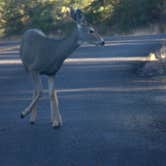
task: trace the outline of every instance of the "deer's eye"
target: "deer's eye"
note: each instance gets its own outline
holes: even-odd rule
[[[94,29],[90,28],[92,29],[89,29],[89,32],[90,34],[94,33]]]

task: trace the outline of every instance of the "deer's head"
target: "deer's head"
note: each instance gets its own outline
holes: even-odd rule
[[[70,12],[72,19],[76,22],[79,35],[79,39],[80,43],[88,43],[98,45],[103,45],[105,44],[104,40],[96,31],[91,25],[89,25],[83,13],[80,9],[74,10],[71,8]]]

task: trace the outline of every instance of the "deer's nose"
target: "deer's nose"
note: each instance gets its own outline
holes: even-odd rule
[[[102,47],[103,46],[105,45],[105,41],[103,40],[101,43]]]
[[[100,46],[104,46],[105,45],[105,41],[102,39],[99,43]]]

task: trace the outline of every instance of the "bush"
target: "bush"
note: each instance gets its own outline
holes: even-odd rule
[[[72,27],[70,22],[66,14],[70,6],[74,7],[78,7],[85,10],[84,11],[90,22],[94,24],[104,33],[107,31],[120,32],[127,32],[131,30],[136,29],[140,27],[151,25],[155,23],[162,25],[161,29],[165,28],[166,6],[166,0],[103,0],[64,0],[60,1],[44,0],[0,0],[0,30],[4,29],[5,34],[9,35],[22,33],[25,29],[30,28],[39,28],[46,32],[58,32],[62,29],[69,31],[68,27]]]
[[[6,10],[3,10],[3,12],[1,16],[1,20],[0,25],[1,23],[1,28],[5,29],[5,34],[11,35],[12,34],[17,34],[22,33],[23,30],[29,28],[33,28],[33,27],[42,29],[45,31],[50,31],[53,26],[53,17],[51,11],[52,13],[52,4],[48,2],[46,2],[27,0],[21,1],[23,0],[6,0],[4,4],[2,4],[2,7]]]
[[[112,25],[116,25],[116,30],[117,28],[117,27],[122,31],[128,31],[131,29],[140,28],[138,27],[146,26],[153,23],[159,22],[161,18],[161,14],[164,9],[163,8],[164,0],[141,0],[137,1],[129,0],[120,0],[118,4],[114,7],[114,11],[112,16],[110,19],[110,24]]]
[[[77,1],[71,0],[54,1],[48,0],[1,0],[0,3],[0,28],[4,30],[5,34],[9,35],[22,33],[25,29],[30,28],[39,28],[46,32],[53,31],[51,30],[56,29],[67,22],[68,20],[66,16],[67,9],[71,6],[84,8],[87,4],[93,0],[75,0]]]

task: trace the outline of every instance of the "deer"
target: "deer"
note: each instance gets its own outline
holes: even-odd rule
[[[82,10],[78,9],[70,9],[70,15],[75,25],[71,33],[67,36],[61,39],[57,39],[48,36],[39,29],[30,29],[24,32],[21,42],[20,51],[20,58],[26,71],[31,75],[34,85],[33,95],[32,100],[28,106],[21,113],[21,118],[23,118],[30,114],[30,123],[33,124],[35,123],[37,114],[37,110],[36,106],[39,100],[42,95],[42,86],[41,75],[45,75],[48,76],[48,89],[50,102],[51,116],[51,122],[53,128],[59,128],[63,123],[61,115],[59,110],[59,106],[57,94],[54,84],[56,73],[58,72],[66,58],[67,58],[78,48],[84,43],[88,43],[93,44],[97,46],[104,46],[104,40],[97,32],[88,22]]]

